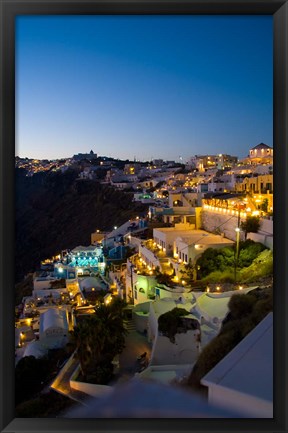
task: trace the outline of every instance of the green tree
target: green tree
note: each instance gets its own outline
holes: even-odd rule
[[[253,233],[257,233],[260,227],[260,218],[257,216],[247,216],[246,220],[241,222],[240,226],[243,231],[244,231],[245,235],[245,240],[247,239],[247,235],[249,232]]]
[[[84,380],[102,384],[107,383],[113,374],[113,367],[112,362],[114,357],[118,354],[122,352],[125,346],[125,336],[127,332],[124,325],[123,314],[123,308],[125,304],[120,300],[116,299],[109,305],[101,305],[97,308],[96,313],[80,321],[71,334],[72,339],[75,343],[77,348],[77,353],[80,363],[81,372]]]
[[[209,248],[200,256],[196,262],[196,267],[198,270],[198,275],[200,279],[206,277],[211,273],[217,271],[224,271],[228,268],[234,267],[234,251],[232,247],[225,247],[220,249]]]

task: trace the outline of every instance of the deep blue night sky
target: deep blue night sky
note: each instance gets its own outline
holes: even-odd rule
[[[262,142],[272,146],[273,83],[272,16],[103,16],[25,17],[16,18],[16,156],[53,159],[71,156],[76,153],[93,151],[98,154],[123,159],[149,160],[155,158],[179,160],[180,155],[185,160],[192,155],[226,153],[243,157],[247,155],[250,148]]]

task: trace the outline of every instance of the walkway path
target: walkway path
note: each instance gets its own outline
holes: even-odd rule
[[[66,396],[84,405],[85,405],[85,400],[87,399],[88,395],[77,390],[73,390],[70,386],[70,379],[73,373],[77,367],[79,363],[78,359],[72,356],[66,363],[54,381],[51,385],[50,388],[61,394]]]
[[[136,360],[138,356],[145,352],[147,353],[147,359],[150,360],[151,350],[151,346],[145,336],[137,332],[132,319],[125,321],[128,333],[125,339],[125,347],[123,351],[119,356],[119,371],[109,385],[113,386],[117,383],[125,382],[133,378],[135,374],[140,371],[141,367],[140,362]],[[70,386],[70,379],[79,363],[78,359],[72,355],[66,363],[50,387],[57,392],[70,398],[84,405],[86,400],[89,396],[87,394],[74,390]]]
[[[151,345],[148,341],[146,336],[137,332],[134,324],[131,318],[126,323],[127,328],[129,332],[125,339],[125,348],[119,357],[119,362],[120,366],[119,371],[112,383],[112,385],[119,383],[125,382],[131,379],[136,373],[140,371],[141,366],[137,358],[140,355],[145,352],[147,353],[147,358],[149,361],[151,354]]]

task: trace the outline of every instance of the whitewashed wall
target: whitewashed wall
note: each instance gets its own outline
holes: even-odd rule
[[[185,333],[177,334],[175,336],[175,343],[171,342],[168,337],[164,336],[156,335],[154,341],[153,348],[150,361],[150,365],[157,365],[172,364],[176,365],[183,364],[194,363],[199,356],[200,344],[198,340],[199,336],[199,330],[189,330]]]

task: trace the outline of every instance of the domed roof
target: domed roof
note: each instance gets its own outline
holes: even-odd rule
[[[47,349],[39,342],[41,341],[33,341],[28,344],[27,345],[24,352],[23,357],[29,356],[33,356],[36,358],[40,358],[44,357],[47,353]]]
[[[106,287],[103,282],[99,278],[93,277],[86,277],[88,278],[81,279],[79,282],[81,289],[88,289],[88,290],[93,288],[96,290],[101,290],[105,288]]]
[[[261,148],[268,149],[272,149],[272,148],[264,143],[261,142],[261,143],[253,147],[252,149],[263,149]]]

